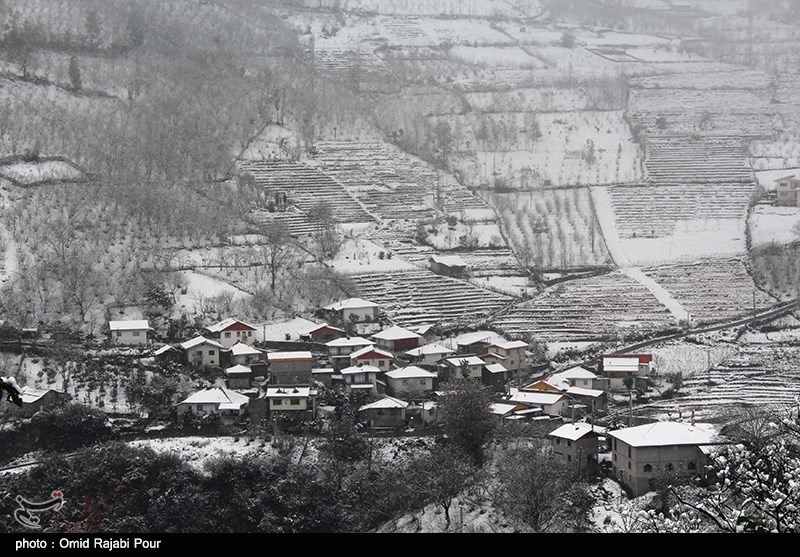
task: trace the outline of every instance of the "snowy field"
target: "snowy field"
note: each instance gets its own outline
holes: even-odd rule
[[[799,228],[800,224],[800,208],[767,206],[758,204],[753,210],[748,221],[753,247],[774,242],[785,244],[800,240]]]
[[[241,298],[249,296],[247,293],[222,280],[216,279],[200,273],[192,271],[182,271],[180,275],[183,275],[187,282],[186,294],[181,294],[176,305],[176,312],[184,311],[193,314],[204,299],[214,297],[226,292],[230,293],[236,298]]]

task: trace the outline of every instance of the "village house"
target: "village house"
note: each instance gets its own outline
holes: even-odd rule
[[[461,354],[465,354],[478,355],[486,353],[486,349],[491,343],[506,342],[503,337],[491,331],[478,331],[476,332],[462,334],[455,338],[456,353]]]
[[[455,277],[463,277],[467,275],[467,264],[462,258],[456,255],[445,256],[439,255],[434,255],[429,260],[429,268],[433,273],[444,276]]]
[[[609,389],[612,391],[626,391],[625,377],[633,377],[633,389],[646,390],[647,386],[647,380],[650,374],[652,361],[652,355],[644,354],[616,354],[602,356],[602,370],[609,382]]]
[[[259,349],[242,342],[238,342],[229,349],[229,357],[231,365],[249,365],[264,361],[266,357],[265,352]]]
[[[577,422],[563,425],[550,433],[549,437],[554,453],[560,457],[569,465],[574,466],[578,473],[585,476],[597,473],[599,469],[598,456],[600,449],[599,438],[606,434],[606,429],[589,423]]]
[[[382,370],[372,365],[358,365],[342,369],[340,372],[347,392],[355,390],[367,392],[373,394],[378,394],[378,377]]]
[[[256,341],[255,334],[256,328],[246,323],[232,318],[229,318],[205,328],[207,337],[220,343],[224,348],[228,349],[238,342],[251,345]]]
[[[183,351],[171,345],[165,345],[155,350],[153,354],[155,361],[161,364],[170,363],[183,363],[184,359]]]
[[[490,410],[493,417],[501,424],[509,418],[514,416],[515,410],[520,406],[516,404],[500,403],[491,403]]]
[[[368,346],[350,354],[350,366],[366,365],[370,365],[378,368],[382,371],[388,371],[391,367],[394,357],[391,353],[372,346]]]
[[[775,181],[776,185],[776,206],[793,207],[800,207],[800,179],[796,178],[794,174],[789,176],[786,176]]]
[[[253,373],[250,367],[243,365],[235,365],[225,370],[226,384],[229,389],[249,389],[252,384]]]
[[[354,322],[370,322],[377,321],[379,305],[359,298],[350,298],[348,299],[339,301],[323,307],[322,312],[327,316],[328,320],[343,325]]]
[[[386,379],[389,393],[393,396],[401,396],[405,398],[415,399],[432,392],[434,388],[434,383],[437,378],[436,374],[416,366],[409,366],[402,368],[386,372],[384,375]]]
[[[269,387],[265,395],[265,399],[269,401],[269,409],[270,415],[274,417],[279,414],[283,417],[293,421],[306,421],[313,420],[316,416],[317,407],[316,404],[316,392],[307,386],[278,386],[274,387]]]
[[[350,366],[350,355],[364,348],[374,346],[373,342],[361,337],[345,337],[324,343],[328,350],[329,358],[334,370],[339,370]]]
[[[508,376],[508,371],[502,364],[497,363],[484,365],[482,372],[482,380],[483,384],[492,388],[496,392],[504,392]]]
[[[529,409],[540,409],[545,414],[552,416],[560,416],[564,415],[568,407],[569,401],[569,397],[560,391],[549,392],[545,391],[525,391],[513,388],[503,398],[510,403],[514,403],[525,408],[518,408],[518,410]]]
[[[221,344],[202,336],[198,336],[180,345],[184,352],[184,359],[185,363],[196,367],[217,366],[221,366],[221,352],[224,348]]]
[[[322,324],[306,332],[301,334],[300,338],[309,341],[319,343],[324,343],[346,336],[345,330],[326,324]]]
[[[440,344],[427,344],[406,352],[404,354],[410,358],[412,363],[422,367],[430,367],[435,368],[442,359],[451,354],[455,354],[455,351]]]
[[[579,366],[549,376],[553,382],[566,382],[568,387],[574,387],[597,390],[607,390],[608,384],[607,378],[601,377],[589,370]]]
[[[450,380],[465,378],[482,381],[483,377],[483,367],[485,363],[482,359],[475,356],[464,355],[443,359],[439,365],[439,377]]]
[[[310,383],[312,370],[314,361],[311,351],[292,351],[290,352],[270,352],[266,354],[269,365],[270,383],[274,385],[306,385]]]
[[[150,330],[149,322],[146,320],[119,320],[115,321],[109,321],[109,327],[110,339],[113,344],[130,346],[143,345],[148,344],[148,334]]]
[[[488,364],[501,364],[509,372],[509,379],[515,376],[519,376],[527,372],[528,368],[526,354],[528,344],[522,341],[506,341],[502,342],[493,342],[485,347],[485,352],[478,355]]]
[[[229,425],[236,423],[242,420],[249,401],[248,397],[226,388],[216,387],[200,390],[176,405],[179,422],[185,413],[191,413],[195,415],[212,414],[218,415],[222,424]]]
[[[332,385],[333,381],[334,369],[332,368],[316,368],[312,370],[312,380],[317,381],[328,387]]]
[[[566,371],[550,375],[545,375],[542,379],[525,386],[520,390],[529,391],[560,392],[570,396],[569,413],[576,417],[581,417],[587,414],[604,413],[607,408],[607,394],[605,390],[601,390],[575,386],[576,384],[585,385],[594,385],[593,373],[581,368],[573,368]],[[601,379],[599,384],[603,384]]]
[[[429,344],[435,342],[439,340],[439,336],[437,335],[435,327],[432,325],[421,325],[410,330],[421,336],[421,341],[420,339],[419,345],[424,345]]]
[[[7,406],[12,413],[18,416],[27,418],[42,410],[49,410],[63,405],[70,401],[72,397],[67,393],[51,389],[37,389],[27,386],[20,388],[21,407],[11,404]]]
[[[400,428],[405,426],[406,422],[406,409],[410,403],[388,396],[373,403],[364,405],[359,408],[359,414],[369,428]]]
[[[655,489],[657,480],[668,477],[687,478],[701,475],[707,460],[708,449],[712,445],[721,443],[714,426],[710,424],[691,424],[676,422],[657,422],[648,424],[611,431],[607,434],[611,438],[612,462],[615,477],[632,491],[635,497]]]
[[[418,334],[398,326],[394,326],[373,335],[371,339],[375,340],[378,347],[394,352],[400,352],[416,348],[419,346],[422,337]]]

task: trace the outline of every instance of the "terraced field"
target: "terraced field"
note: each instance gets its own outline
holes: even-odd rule
[[[378,303],[389,315],[394,322],[402,326],[429,324],[474,324],[507,306],[513,299],[509,296],[495,293],[462,281],[440,276],[428,271],[404,272],[389,274],[373,274],[357,275],[350,277],[357,286],[360,297]]]
[[[651,137],[646,139],[645,144],[647,177],[650,182],[665,183],[697,183],[706,182],[718,184],[741,183],[753,183],[754,176],[749,163],[748,143],[740,137],[682,137]]]
[[[338,222],[373,222],[374,218],[369,215],[357,200],[353,198],[343,186],[324,172],[302,163],[292,162],[276,162],[251,160],[240,162],[239,171],[252,174],[257,184],[265,189],[269,198],[274,198],[274,193],[286,191],[289,203],[296,206],[304,212],[308,212],[316,204],[324,203],[330,206]]]
[[[493,323],[507,334],[523,336],[532,333],[540,340],[548,342],[601,341],[614,340],[628,335],[650,333],[672,327],[676,324],[669,312],[645,287],[620,273],[615,272],[606,275],[573,281],[551,287],[534,300],[515,306],[495,319]]]
[[[640,237],[663,237],[673,233],[678,223],[682,221],[703,221],[729,219],[744,221],[750,200],[755,188],[751,183],[738,182],[727,184],[698,184],[621,186],[609,188],[619,233],[621,238]]]
[[[671,294],[689,313],[692,320],[708,323],[723,321],[745,316],[753,312],[754,302],[757,309],[763,309],[775,304],[776,300],[756,287],[743,262],[737,259],[706,259],[693,264],[665,266],[644,269],[645,274],[654,279]]]
[[[320,227],[317,223],[311,222],[305,214],[298,210],[290,210],[283,212],[270,212],[261,210],[253,215],[253,220],[262,226],[272,222],[280,221],[286,225],[291,235],[296,237],[310,235],[318,231]]]

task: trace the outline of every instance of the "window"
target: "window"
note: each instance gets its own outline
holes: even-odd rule
[[[247,335],[248,337],[252,337],[253,335],[253,331],[248,331]]]
[[[561,439],[559,438],[556,439],[556,444],[560,445],[561,443]]]
[[[209,356],[214,356],[215,354],[215,350],[209,350],[208,353]]]
[[[402,381],[402,385],[405,386],[409,385],[409,380],[407,379],[403,379]]]
[[[629,460],[628,465],[628,469],[631,469],[632,468],[631,463]]]
[[[198,404],[196,408],[196,409],[198,412],[202,412],[203,410],[203,405],[199,404]]]
[[[236,334],[237,337],[240,337],[241,336],[241,332],[239,331],[237,331]]]
[[[570,462],[572,461],[572,459],[571,455],[567,455],[567,461]]]
[[[572,446],[572,443],[569,439],[567,442],[567,446],[570,447]]]
[[[300,405],[300,399],[292,398],[294,399],[290,399],[290,405],[291,405],[295,406]]]
[[[198,350],[196,353],[196,358],[198,359],[202,359],[203,354],[202,350]]]
[[[420,383],[422,386],[426,386],[426,379],[422,379],[421,378]]]
[[[122,335],[122,331],[116,331],[116,335],[117,337],[121,337]]]
[[[371,382],[370,375],[369,373],[365,373],[364,376],[364,381],[365,383],[369,383]]]
[[[673,471],[674,469],[674,467],[672,463],[667,463],[665,467],[666,470],[669,471]]]
[[[138,331],[133,331],[132,334],[133,337],[138,337],[140,336],[140,332]]]
[[[645,464],[644,467],[644,472],[648,473],[652,472],[652,466],[649,464]]]
[[[383,360],[379,360],[378,365],[380,367],[385,367],[385,363],[387,363]]]
[[[383,409],[379,409],[381,408],[377,409],[377,415],[379,416],[383,416],[384,412]]]
[[[278,406],[282,405],[282,399],[278,398],[274,399],[273,400],[273,404],[274,406]]]
[[[231,338],[231,332],[225,332],[225,338]]]
[[[688,461],[687,468],[690,470],[696,470],[696,464],[694,461],[690,461],[689,463]]]

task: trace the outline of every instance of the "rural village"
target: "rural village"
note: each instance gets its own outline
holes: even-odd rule
[[[0,0],[0,509],[0,532],[25,532],[28,526],[14,519],[17,493],[64,499],[64,509],[41,519],[48,532],[795,532],[800,530],[800,3],[788,0],[218,0]]]

